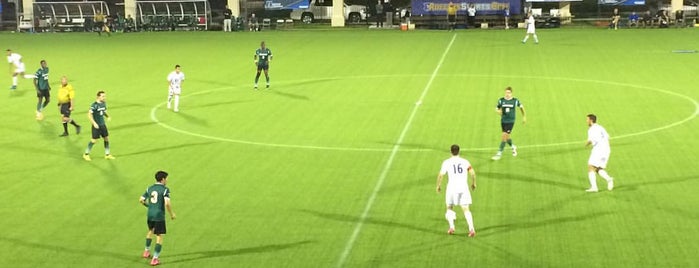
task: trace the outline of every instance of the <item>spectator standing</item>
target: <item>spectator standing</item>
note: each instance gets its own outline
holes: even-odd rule
[[[385,15],[384,6],[382,2],[382,0],[378,0],[378,1],[375,7],[376,13],[376,27],[379,28],[383,28],[383,23],[385,20]]]
[[[476,12],[477,12],[474,4],[472,3],[471,3],[468,8],[467,11],[468,26],[473,27],[475,27],[475,22]]]
[[[228,5],[226,5],[225,8],[223,15],[224,15],[224,24],[223,31],[226,32],[231,32],[232,13],[232,12]]]

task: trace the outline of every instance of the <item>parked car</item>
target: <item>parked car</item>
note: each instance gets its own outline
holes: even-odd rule
[[[308,7],[294,10],[290,13],[290,18],[294,20],[299,20],[305,23],[311,23],[317,20],[330,20],[332,17],[332,0],[315,0],[310,3]],[[348,5],[343,2],[344,19],[350,23],[357,23],[366,20],[366,6],[360,5]]]

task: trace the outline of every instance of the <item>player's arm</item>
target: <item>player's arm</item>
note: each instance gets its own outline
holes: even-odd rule
[[[436,190],[437,193],[440,193],[441,191],[441,185],[443,178],[444,173],[443,175],[443,173],[439,173],[437,177]]]
[[[170,198],[165,197],[164,199],[165,205],[166,208],[171,217],[171,218],[173,221],[176,217],[175,213],[172,210],[171,205]]]
[[[149,205],[146,202],[146,197],[142,196],[139,199],[139,203],[143,204],[142,205],[147,207]]]
[[[258,61],[258,56],[256,53],[254,56],[254,64],[257,65]]]
[[[495,110],[498,115],[502,116],[502,111],[501,106],[500,108],[499,106],[495,108]]]
[[[69,111],[73,111],[74,103],[74,92],[70,92],[72,93],[69,93],[70,102]],[[60,93],[60,90],[59,91]]]
[[[476,181],[476,175],[475,171],[472,166],[468,168],[468,171],[472,178],[472,182],[471,187],[472,190],[475,190],[477,186]]]
[[[522,118],[523,124],[526,124],[526,115],[525,110],[523,105],[520,105],[520,110],[522,114]]]
[[[38,83],[39,75],[37,75],[38,73],[34,75],[33,82],[34,85],[36,90],[39,90]]]
[[[99,129],[99,126],[94,119],[93,111],[91,108],[88,113],[88,118],[95,129]]]

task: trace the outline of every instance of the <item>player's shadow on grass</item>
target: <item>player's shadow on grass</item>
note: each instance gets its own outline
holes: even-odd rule
[[[185,112],[181,112],[181,111],[176,114],[189,122],[200,126],[209,126],[209,122],[203,119],[199,118],[195,116],[190,115]]]
[[[597,213],[591,213],[583,215],[571,216],[546,219],[536,219],[536,217],[528,217],[534,220],[526,221],[517,221],[504,224],[481,227],[477,229],[478,233],[478,237],[501,235],[508,232],[513,232],[520,231],[524,229],[542,228],[551,225],[558,225],[567,223],[580,222],[596,218],[616,214],[612,212],[599,212]]]
[[[26,247],[31,253],[38,249],[45,250],[51,252],[61,252],[92,257],[97,256],[112,259],[116,259],[131,263],[135,263],[142,264],[142,259],[137,256],[116,253],[85,248],[81,249],[70,248],[57,245],[51,245],[44,242],[48,240],[44,240],[40,243],[29,242],[23,239],[19,239],[0,236],[0,242],[3,242],[11,244],[17,247]]]
[[[236,101],[214,102],[212,103],[203,104],[190,106],[187,107],[188,110],[196,110],[202,108],[208,108],[216,106],[221,106],[225,105],[227,106],[232,104],[236,104],[250,102],[252,101],[242,101],[238,100]]]
[[[297,100],[310,101],[310,98],[304,95],[288,93],[279,91],[273,91],[270,93],[277,95],[288,98]]]
[[[614,181],[618,184],[616,184],[614,190],[616,192],[620,190],[623,191],[634,191],[640,188],[650,186],[679,183],[694,180],[699,180],[699,175],[689,175],[691,176],[673,177],[665,178],[661,178],[658,180],[643,182],[630,183],[626,183],[620,179]]]
[[[22,97],[26,95],[28,91],[26,90],[12,90],[9,92],[9,96],[14,98],[15,97]]]
[[[366,224],[380,225],[392,228],[400,228],[415,231],[432,234],[438,234],[440,235],[444,233],[431,229],[416,226],[403,223],[386,220],[377,219],[375,218],[369,217],[363,222]],[[305,209],[301,209],[297,210],[304,213],[311,214],[322,219],[327,219],[355,224],[359,222],[361,218],[357,216],[353,216],[338,214],[315,211]]]
[[[259,246],[224,250],[219,250],[201,251],[177,254],[169,255],[168,258],[172,258],[174,260],[166,262],[170,264],[187,262],[204,259],[226,257],[240,255],[272,252],[284,250],[315,242],[308,240],[290,243],[278,244],[271,244]]]
[[[211,142],[192,143],[188,144],[172,145],[160,148],[155,148],[141,151],[128,153],[119,155],[122,157],[145,154],[151,153],[155,153],[173,150],[176,150],[188,147],[203,146],[218,143],[218,142],[211,141]]]
[[[45,119],[36,123],[39,125],[39,132],[41,137],[48,140],[52,140],[56,138],[57,138],[60,133],[58,129],[54,123],[53,122],[49,122]]]
[[[120,130],[132,128],[138,128],[151,125],[155,125],[157,123],[153,122],[137,122],[139,123],[134,123],[122,125],[117,125],[113,127],[110,127],[109,131],[110,130]]]
[[[553,186],[555,187],[573,190],[580,190],[580,186],[576,184],[564,183],[564,182],[548,180],[534,177],[515,173],[510,173],[488,172],[480,172],[479,176],[485,176],[492,180],[510,180],[523,182],[528,183],[535,183]]]

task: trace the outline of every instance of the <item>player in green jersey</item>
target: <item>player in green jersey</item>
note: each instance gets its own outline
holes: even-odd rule
[[[269,63],[272,59],[272,53],[270,49],[266,48],[264,40],[261,43],[261,47],[256,50],[254,57],[254,62],[257,67],[257,70],[255,80],[254,88],[257,89],[258,85],[258,81],[262,70],[264,70],[266,81],[266,88],[269,88],[270,84],[270,79],[268,74],[269,68]]]
[[[105,159],[111,160],[116,158],[110,154],[109,139],[109,133],[105,121],[105,116],[107,120],[111,119],[107,113],[106,99],[106,93],[103,91],[98,91],[96,101],[92,104],[88,113],[88,117],[92,125],[92,139],[88,144],[83,157],[86,161],[91,161],[90,155],[89,155],[92,148],[99,138],[102,137],[104,141],[105,153]]]
[[[43,117],[42,111],[48,104],[50,100],[50,90],[51,88],[49,84],[49,69],[45,60],[41,60],[40,63],[41,67],[36,71],[34,79],[34,84],[36,89],[38,102],[37,100],[36,119],[42,121]],[[43,98],[43,103],[41,102]]]
[[[492,157],[493,160],[499,160],[501,157],[506,143],[511,146],[513,156],[517,156],[517,148],[510,137],[515,121],[516,108],[519,107],[522,114],[522,120],[523,124],[526,124],[526,117],[524,107],[520,101],[512,96],[512,88],[508,86],[505,90],[505,96],[499,99],[496,107],[496,111],[501,117],[501,125],[502,131],[501,140],[498,151],[495,156]]]
[[[165,215],[165,209],[169,213],[172,220],[176,218],[175,214],[172,210],[170,200],[170,190],[166,186],[168,178],[168,173],[164,171],[158,171],[155,175],[156,183],[146,189],[146,190],[140,198],[139,202],[148,208],[147,219],[148,232],[146,238],[145,249],[142,256],[145,258],[149,258],[151,256],[150,251],[150,247],[152,243],[152,235],[156,234],[156,245],[155,245],[153,257],[150,264],[154,266],[159,264],[159,258],[162,248],[163,235],[166,234]]]

